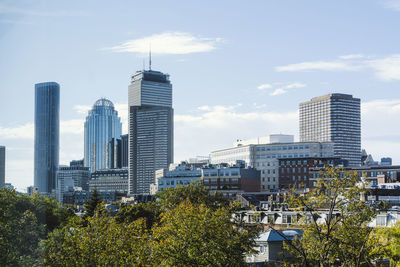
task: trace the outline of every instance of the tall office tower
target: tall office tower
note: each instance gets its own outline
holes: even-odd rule
[[[5,146],[0,146],[0,188],[3,188],[5,185]]]
[[[120,153],[121,163],[121,167],[128,167],[128,142],[129,142],[128,138],[128,134],[126,134],[121,136],[121,148]]]
[[[92,109],[88,113],[84,126],[85,130],[84,137],[84,158],[85,166],[90,168],[91,172],[102,169],[113,168],[115,160],[114,145],[109,143],[114,139],[120,139],[122,126],[117,112],[114,108],[113,104],[109,99],[101,98],[95,102]]]
[[[131,82],[128,92],[129,114],[129,157],[128,161],[129,177],[129,194],[150,194],[150,184],[154,183],[155,179],[155,171],[164,168],[168,168],[169,164],[173,162],[173,119],[172,96],[172,85],[169,79],[169,75],[158,71],[154,71],[150,70],[137,71],[131,78]]]
[[[34,160],[34,186],[38,188],[38,192],[42,194],[49,194],[56,189],[56,174],[59,162],[59,116],[60,94],[60,87],[58,83],[54,82],[45,82],[41,83],[35,84],[35,121]]]
[[[323,96],[314,98],[309,101],[300,104],[300,142],[306,142],[315,141],[324,142],[329,141],[334,142],[334,152],[335,156],[348,160],[350,166],[359,166],[361,163],[361,126],[360,103],[360,99],[346,94],[330,94]]]

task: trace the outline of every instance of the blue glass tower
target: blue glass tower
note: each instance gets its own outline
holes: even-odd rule
[[[45,82],[41,83],[35,84],[35,120],[34,161],[34,186],[38,188],[39,193],[44,194],[50,194],[56,187],[56,174],[59,162],[59,116],[60,94],[60,87],[58,83],[54,82]]]
[[[122,125],[117,111],[114,109],[114,105],[109,99],[101,98],[95,102],[92,109],[89,112],[84,125],[85,129],[84,141],[85,151],[84,161],[86,167],[89,167],[91,172],[102,169],[113,168],[118,167],[117,161],[118,147],[116,140],[121,138]]]

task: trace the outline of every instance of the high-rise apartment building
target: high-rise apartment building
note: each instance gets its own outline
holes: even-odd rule
[[[3,188],[5,185],[5,149],[6,151],[5,146],[0,146],[0,188]]]
[[[359,166],[361,163],[361,129],[360,98],[355,98],[351,95],[335,93],[313,98],[309,101],[301,103],[299,108],[300,124],[300,142],[310,142],[314,141],[323,142],[333,142],[335,156],[348,160],[350,166]]]
[[[59,162],[59,116],[60,94],[60,87],[58,83],[54,82],[45,82],[41,83],[35,84],[35,115],[34,126],[35,130],[34,145],[34,186],[38,188],[38,192],[42,194],[49,194],[56,189],[56,174]]]
[[[128,90],[129,118],[129,157],[128,161],[129,177],[129,194],[150,194],[150,184],[154,183],[155,179],[155,171],[159,169],[168,168],[169,164],[173,162],[173,119],[172,96],[172,85],[169,79],[169,75],[158,71],[154,71],[150,70],[137,71],[131,78],[131,83]]]
[[[102,169],[111,168],[116,168],[115,164],[118,153],[118,143],[116,140],[121,138],[122,125],[117,111],[114,109],[114,105],[109,99],[101,98],[95,102],[92,109],[88,113],[84,126],[85,130],[84,139],[84,162],[86,167],[89,167],[91,172]]]

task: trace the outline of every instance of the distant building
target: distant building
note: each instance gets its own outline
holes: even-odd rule
[[[85,130],[84,143],[84,158],[85,166],[90,168],[91,172],[102,169],[111,168],[116,168],[115,163],[117,161],[116,157],[118,154],[117,149],[118,143],[116,140],[121,138],[122,125],[118,116],[118,112],[114,109],[114,105],[109,99],[102,98],[97,100],[89,112],[84,125]]]
[[[128,143],[129,143],[128,134],[124,134],[126,135],[121,135],[121,147],[120,154],[121,164],[120,168],[127,168],[128,166],[128,157],[129,159],[128,146],[129,148]]]
[[[391,166],[392,164],[392,158],[388,157],[383,157],[385,158],[381,158],[381,164],[379,165],[384,166]]]
[[[211,191],[216,191],[220,192],[225,196],[229,198],[235,198],[237,193],[250,192],[256,192],[260,191],[261,184],[260,181],[261,172],[252,167],[245,167],[245,161],[238,161],[235,165],[230,166],[227,164],[211,165],[207,167],[202,168],[201,172],[202,176],[203,185]]]
[[[254,138],[245,140],[237,140],[234,144],[235,148],[237,146],[249,145],[264,144],[283,143],[290,143],[294,142],[294,137],[293,135],[281,134],[271,134],[271,135]]]
[[[33,186],[29,186],[28,188],[27,186],[27,193],[30,197],[31,196],[35,193],[38,193],[38,188]]]
[[[89,182],[89,191],[92,192],[95,188],[100,192],[105,192],[112,191],[127,194],[128,192],[128,169],[105,169],[96,171],[91,174],[91,178]]]
[[[129,193],[130,195],[150,194],[150,184],[154,183],[156,170],[166,168],[173,162],[173,119],[172,96],[172,85],[168,75],[158,71],[150,70],[138,71],[131,76],[131,83],[128,90],[129,120]]]
[[[13,190],[16,188],[10,183],[5,183],[5,186],[3,187]]]
[[[290,143],[270,143],[251,145],[241,145],[236,147],[219,150],[211,152],[211,163],[214,164],[226,163],[231,164],[235,164],[237,160],[241,160],[245,161],[246,165],[253,167],[261,171],[261,190],[266,191],[274,191],[279,189],[279,159],[305,158],[326,157],[333,157],[333,142],[292,142]]]
[[[59,161],[59,116],[60,94],[60,87],[58,83],[54,82],[46,82],[35,84],[35,114],[34,126],[35,130],[34,145],[34,186],[37,187],[40,194],[48,195],[55,192],[56,186],[56,173],[58,169]]]
[[[331,157],[324,158],[322,157],[312,157],[308,158],[279,159],[279,189],[291,189],[295,188],[298,189],[305,188],[309,188],[313,186],[310,183],[311,174],[310,169],[317,167],[332,166],[336,166],[347,167],[348,163],[347,160],[340,160],[339,158]]]
[[[361,163],[361,123],[360,102],[360,98],[355,98],[351,95],[335,93],[313,98],[309,101],[300,103],[299,113],[300,129],[300,142],[333,142],[335,156],[349,161],[349,166],[359,166]]]
[[[178,185],[182,185],[185,186],[189,184],[194,181],[201,180],[201,168],[199,167],[204,164],[190,164],[186,162],[183,162],[177,166],[171,165],[169,169],[161,169],[156,171],[155,178],[155,183],[150,185],[150,194],[154,195],[159,191],[167,190],[165,189],[169,188],[174,188]]]
[[[6,154],[6,150],[5,146],[0,146],[0,188],[3,188],[5,185],[5,168]]]
[[[80,190],[85,190],[85,191],[89,190],[88,181],[90,177],[90,173],[89,168],[81,165],[81,161],[71,161],[69,166],[60,166],[57,172],[57,200],[63,204],[63,197],[66,192],[73,192],[76,188],[80,188]]]

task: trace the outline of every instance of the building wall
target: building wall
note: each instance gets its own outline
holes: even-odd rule
[[[74,187],[79,187],[83,190],[87,191],[89,188],[88,182],[90,177],[90,172],[88,167],[78,166],[73,166],[73,161],[69,167],[60,167],[57,173],[57,198],[59,202],[62,202],[64,193],[68,191],[74,190]]]
[[[129,108],[129,176],[129,194],[150,194],[150,184],[153,184],[155,180],[155,171],[159,169],[168,168],[169,164],[173,162],[173,120],[172,97],[172,85],[169,80],[169,76],[160,72],[148,70],[150,71],[140,71],[133,75],[131,81],[128,92]]]
[[[354,98],[350,95],[340,94],[330,94],[323,96],[314,98],[309,101],[301,103],[299,109],[300,141],[305,142],[315,141],[324,142],[329,141],[334,142],[334,148],[335,156],[349,160],[349,164],[353,166],[359,166],[361,163],[361,124],[360,99]]]
[[[93,191],[96,188],[99,192],[110,191],[114,191],[124,193],[128,192],[128,169],[107,169],[103,170],[99,170],[91,174],[91,178],[89,181],[89,192]]]
[[[211,152],[211,163],[216,164],[223,163],[234,164],[238,160],[243,160],[249,166],[255,167],[256,169],[261,171],[261,190],[268,191],[278,190],[279,186],[279,159],[303,158],[318,157],[332,157],[334,153],[333,150],[333,142],[295,142],[293,143],[287,143],[265,144],[241,146],[217,151]]]
[[[121,138],[122,125],[118,116],[118,112],[114,109],[114,105],[110,100],[102,98],[96,101],[92,108],[89,112],[84,125],[85,130],[84,137],[84,156],[85,166],[90,168],[92,172],[102,169],[109,168],[115,168],[117,164],[116,163],[118,153],[116,152],[118,143],[117,140]]]
[[[47,82],[35,84],[35,121],[34,160],[34,186],[38,188],[39,193],[45,194],[49,194],[56,189],[56,174],[59,162],[59,115],[60,93],[60,85],[54,82]]]

